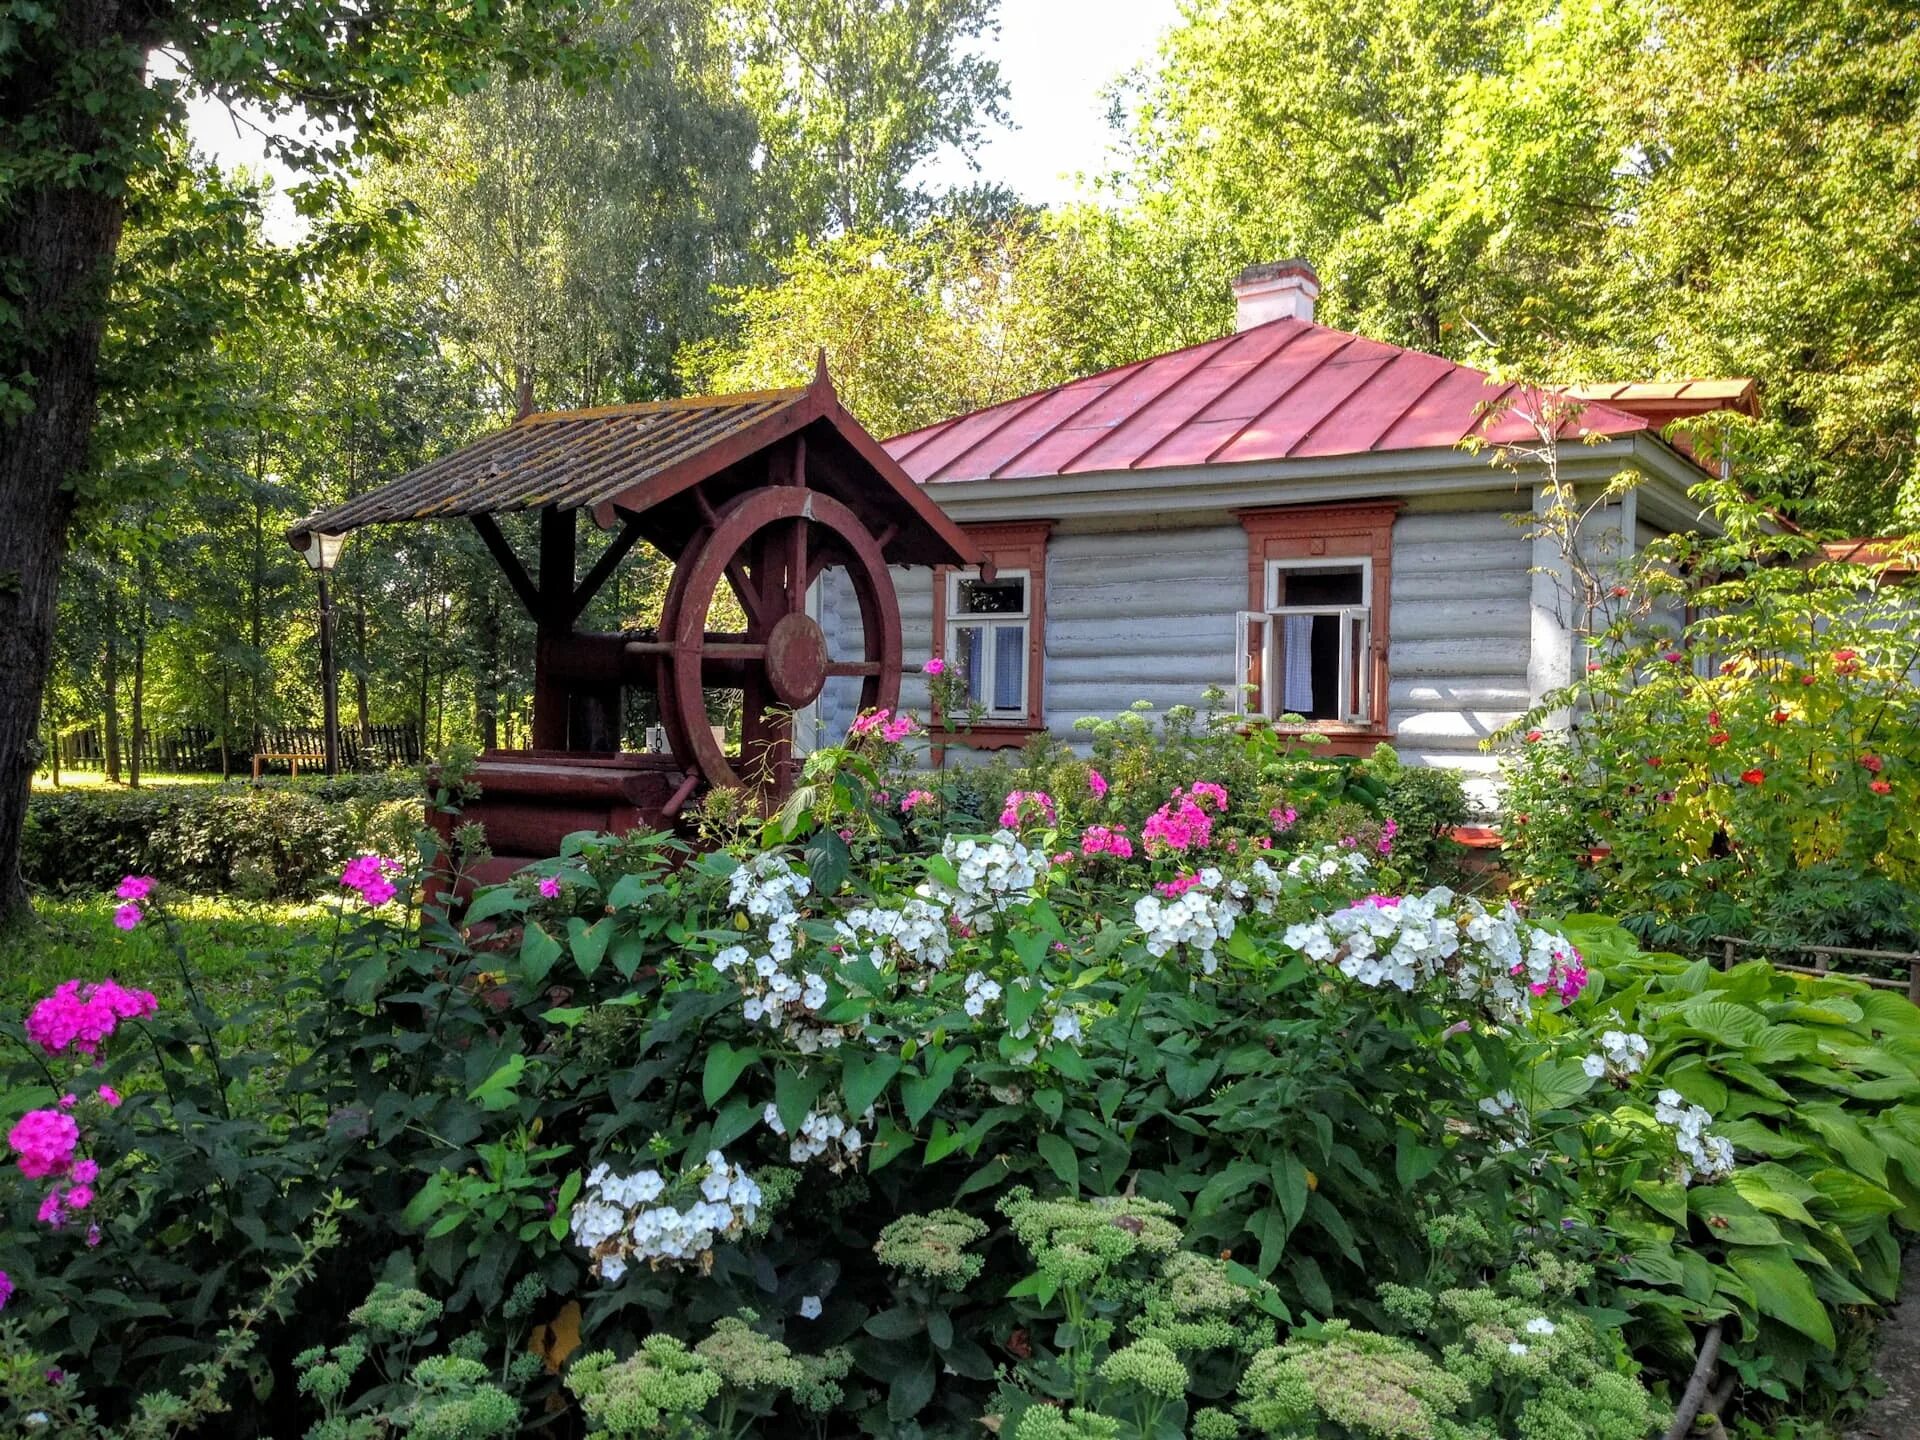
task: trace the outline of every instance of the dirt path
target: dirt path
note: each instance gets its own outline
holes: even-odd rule
[[[1845,1440],[1920,1440],[1920,1248],[1908,1250],[1903,1267],[1902,1298],[1884,1324],[1881,1344],[1874,1368],[1887,1387],[1886,1393],[1873,1402],[1864,1417],[1845,1433]]]

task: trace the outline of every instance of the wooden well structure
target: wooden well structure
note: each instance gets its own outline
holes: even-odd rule
[[[567,832],[670,826],[705,787],[751,785],[768,805],[788,793],[795,773],[793,712],[813,701],[832,676],[859,678],[861,708],[895,706],[901,678],[901,625],[889,566],[978,563],[976,548],[840,404],[823,363],[805,388],[530,415],[375,490],[302,520],[286,537],[299,550],[316,534],[337,535],[372,524],[464,519],[473,525],[537,626],[532,749],[484,751],[474,777],[482,793],[463,813],[483,825],[495,857],[486,880],[556,851]],[[592,633],[575,628],[581,613],[642,539],[674,563],[660,621],[650,632]],[[843,571],[859,611],[862,654],[838,658],[806,605],[809,591],[828,571]],[[654,690],[668,744],[665,755],[621,751],[625,687]],[[706,691],[737,688],[742,694],[741,745],[730,754],[708,725]],[[538,557],[529,569],[494,518],[515,512],[538,512]],[[577,571],[578,514],[583,511],[615,538],[583,577]],[[714,630],[709,616],[725,585],[746,617],[744,630]]]

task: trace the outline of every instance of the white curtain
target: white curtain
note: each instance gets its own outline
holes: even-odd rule
[[[1282,698],[1281,711],[1308,715],[1314,708],[1311,643],[1315,617],[1308,615],[1291,615],[1282,617],[1283,657]]]

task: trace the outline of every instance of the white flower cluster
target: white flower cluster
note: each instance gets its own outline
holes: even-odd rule
[[[1290,879],[1329,880],[1342,876],[1353,879],[1364,878],[1371,868],[1371,862],[1365,854],[1356,849],[1330,844],[1325,846],[1316,854],[1301,853],[1288,862],[1285,873]]]
[[[1583,1058],[1582,1067],[1587,1075],[1596,1079],[1604,1077],[1623,1079],[1641,1070],[1650,1052],[1649,1042],[1641,1034],[1610,1030],[1602,1034],[1600,1050]]]
[[[671,1203],[661,1203],[669,1184],[656,1169],[617,1176],[604,1162],[591,1171],[570,1215],[573,1239],[593,1254],[593,1272],[609,1283],[619,1282],[631,1261],[641,1260],[656,1268],[664,1264],[704,1263],[717,1239],[735,1239],[756,1219],[763,1194],[743,1166],[730,1165],[717,1149],[708,1153],[705,1172],[698,1181],[699,1198],[683,1208]]]
[[[1703,1106],[1688,1103],[1678,1091],[1664,1088],[1659,1094],[1654,1114],[1659,1122],[1672,1128],[1679,1158],[1682,1185],[1690,1185],[1695,1178],[1714,1180],[1730,1175],[1734,1167],[1734,1150],[1731,1143],[1723,1137],[1708,1134],[1706,1128],[1714,1118]]]
[[[1002,988],[998,982],[988,978],[983,972],[975,971],[968,974],[964,983],[965,998],[963,1008],[968,1015],[977,1019],[983,1016],[988,1006],[1001,998]]]
[[[920,886],[921,898],[943,900],[960,923],[983,931],[992,929],[997,914],[1030,899],[1035,885],[1049,867],[1045,852],[1024,846],[1011,830],[1001,829],[991,839],[947,837],[941,851],[956,873],[956,885],[952,887],[933,879]]]
[[[793,1164],[803,1164],[823,1156],[830,1156],[830,1169],[837,1174],[857,1162],[865,1147],[865,1137],[859,1128],[850,1124],[840,1113],[809,1110],[796,1133],[790,1136],[775,1104],[769,1102],[763,1110],[763,1121],[774,1134],[789,1139],[789,1158]],[[873,1122],[874,1111],[870,1106],[863,1120],[870,1126]]]
[[[864,954],[875,966],[885,967],[890,961],[900,970],[941,970],[951,958],[952,942],[945,909],[923,898],[910,898],[898,909],[863,907],[852,909],[834,923],[845,950]],[[916,988],[924,987],[924,976],[915,981]]]
[[[793,870],[782,856],[765,852],[741,864],[730,877],[729,903],[767,926],[763,950],[742,943],[726,947],[712,958],[716,972],[733,976],[743,995],[742,1014],[748,1022],[782,1030],[803,1054],[839,1047],[845,1037],[841,1028],[815,1023],[812,1015],[827,1004],[826,979],[819,973],[804,971],[796,975],[790,968],[800,936],[800,902],[811,889],[808,877]]]
[[[1151,895],[1141,897],[1134,904],[1134,923],[1145,934],[1145,946],[1150,955],[1161,958],[1183,943],[1197,948],[1203,973],[1213,975],[1219,963],[1213,950],[1218,942],[1231,937],[1249,889],[1244,881],[1227,881],[1220,870],[1210,867],[1200,870],[1189,888],[1169,899]]]
[[[1499,1141],[1495,1148],[1498,1153],[1514,1152],[1528,1145],[1531,1140],[1530,1118],[1525,1108],[1510,1091],[1503,1089],[1492,1096],[1483,1098],[1478,1102],[1479,1110],[1492,1119],[1503,1122],[1510,1136]]]
[[[1290,926],[1282,942],[1317,962],[1334,964],[1344,974],[1372,988],[1391,986],[1407,992],[1445,975],[1459,997],[1484,1003],[1497,1014],[1525,1015],[1530,1003],[1529,985],[1546,986],[1567,943],[1554,933],[1524,923],[1510,903],[1491,911],[1473,897],[1459,897],[1442,885],[1421,896],[1372,897],[1310,922]]]

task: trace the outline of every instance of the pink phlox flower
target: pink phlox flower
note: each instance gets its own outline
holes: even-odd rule
[[[1357,838],[1352,835],[1346,835],[1339,838],[1338,845],[1343,848],[1357,848],[1358,844]]]
[[[1177,898],[1201,883],[1198,873],[1185,873],[1172,880],[1155,885],[1156,891],[1165,898],[1172,899]]]
[[[140,1018],[156,1013],[157,1001],[151,992],[129,989],[110,979],[88,985],[76,979],[62,982],[51,995],[36,1003],[26,1020],[25,1031],[29,1040],[50,1055],[60,1055],[71,1047],[91,1056],[113,1034],[120,1020]]]
[[[61,1195],[57,1188],[47,1192],[40,1202],[36,1218],[39,1222],[57,1229],[63,1222],[65,1217]]]
[[[9,1275],[4,1271],[0,1271],[0,1311],[5,1308],[15,1292],[15,1287]]]
[[[1088,826],[1081,836],[1080,847],[1082,856],[1109,855],[1123,859],[1131,859],[1134,853],[1132,843],[1121,827],[1110,827],[1103,825]]]
[[[98,1096],[109,1108],[118,1108],[122,1103],[122,1097],[113,1086],[103,1084],[99,1087]]]
[[[891,717],[891,710],[883,708],[865,712],[857,716],[851,724],[848,734],[853,737],[863,736],[879,729]]]
[[[69,1187],[63,1196],[63,1203],[70,1210],[78,1211],[87,1209],[91,1204],[94,1197],[91,1185],[77,1184]]]
[[[917,727],[917,722],[912,715],[901,711],[881,728],[882,739],[888,743],[895,744],[900,743],[913,733]]]
[[[89,1225],[85,1241],[88,1248],[97,1248],[102,1242],[103,1237],[101,1228],[98,1223]]]
[[[128,902],[117,906],[113,913],[113,923],[123,931],[130,931],[137,927],[143,917],[143,913],[138,903]]]
[[[1090,791],[1096,799],[1104,798],[1110,789],[1109,781],[1097,770],[1090,770],[1088,776],[1088,785]]]
[[[21,1173],[28,1178],[41,1178],[66,1174],[72,1163],[79,1136],[78,1125],[72,1117],[56,1109],[44,1109],[26,1112],[7,1134],[7,1143],[18,1155],[18,1163]]]
[[[938,676],[944,673],[945,667],[945,661],[940,657],[933,657],[926,661],[921,668],[924,674],[931,676]]]
[[[1043,823],[1048,826],[1057,825],[1056,805],[1049,793],[1041,791],[1012,791],[1006,798],[999,822],[1002,827],[1017,829],[1029,824]]]
[[[117,898],[127,901],[143,900],[148,897],[156,883],[155,878],[151,876],[129,874],[122,878],[115,892]]]
[[[1218,812],[1223,813],[1228,809],[1228,796],[1225,788],[1214,782],[1198,781],[1188,787],[1188,795],[1196,800],[1210,800]]]
[[[549,899],[558,898],[562,890],[561,880],[554,876],[541,877],[538,883],[538,891],[541,896]]]
[[[75,1161],[71,1168],[70,1177],[76,1185],[92,1185],[97,1178],[99,1171],[98,1161],[88,1158],[84,1158]]]
[[[71,1110],[78,1104],[78,1098],[76,1094],[69,1092],[61,1096],[58,1102],[58,1107],[62,1110]]]
[[[398,891],[388,876],[402,874],[405,868],[399,861],[375,854],[365,854],[352,859],[343,869],[339,882],[344,887],[357,891],[367,906],[377,908],[393,898]]]
[[[1394,840],[1399,830],[1396,820],[1388,819],[1383,826],[1376,848],[1379,854],[1383,856],[1391,856]]]
[[[1401,902],[1400,897],[1375,893],[1367,896],[1355,904],[1354,909],[1365,908],[1383,909],[1397,907]]]
[[[921,805],[934,802],[936,798],[933,793],[922,789],[911,789],[902,801],[900,807],[903,812],[909,812]]]
[[[1289,830],[1297,822],[1299,817],[1296,809],[1290,806],[1274,807],[1269,812],[1270,823],[1275,830],[1282,832]]]
[[[1190,849],[1205,848],[1211,841],[1211,819],[1202,808],[1189,797],[1179,796],[1177,800],[1161,807],[1142,825],[1142,839],[1150,854],[1165,851],[1183,853]]]
[[[1052,863],[1057,866],[1069,864],[1075,857],[1072,851],[1061,851],[1051,857]]]

